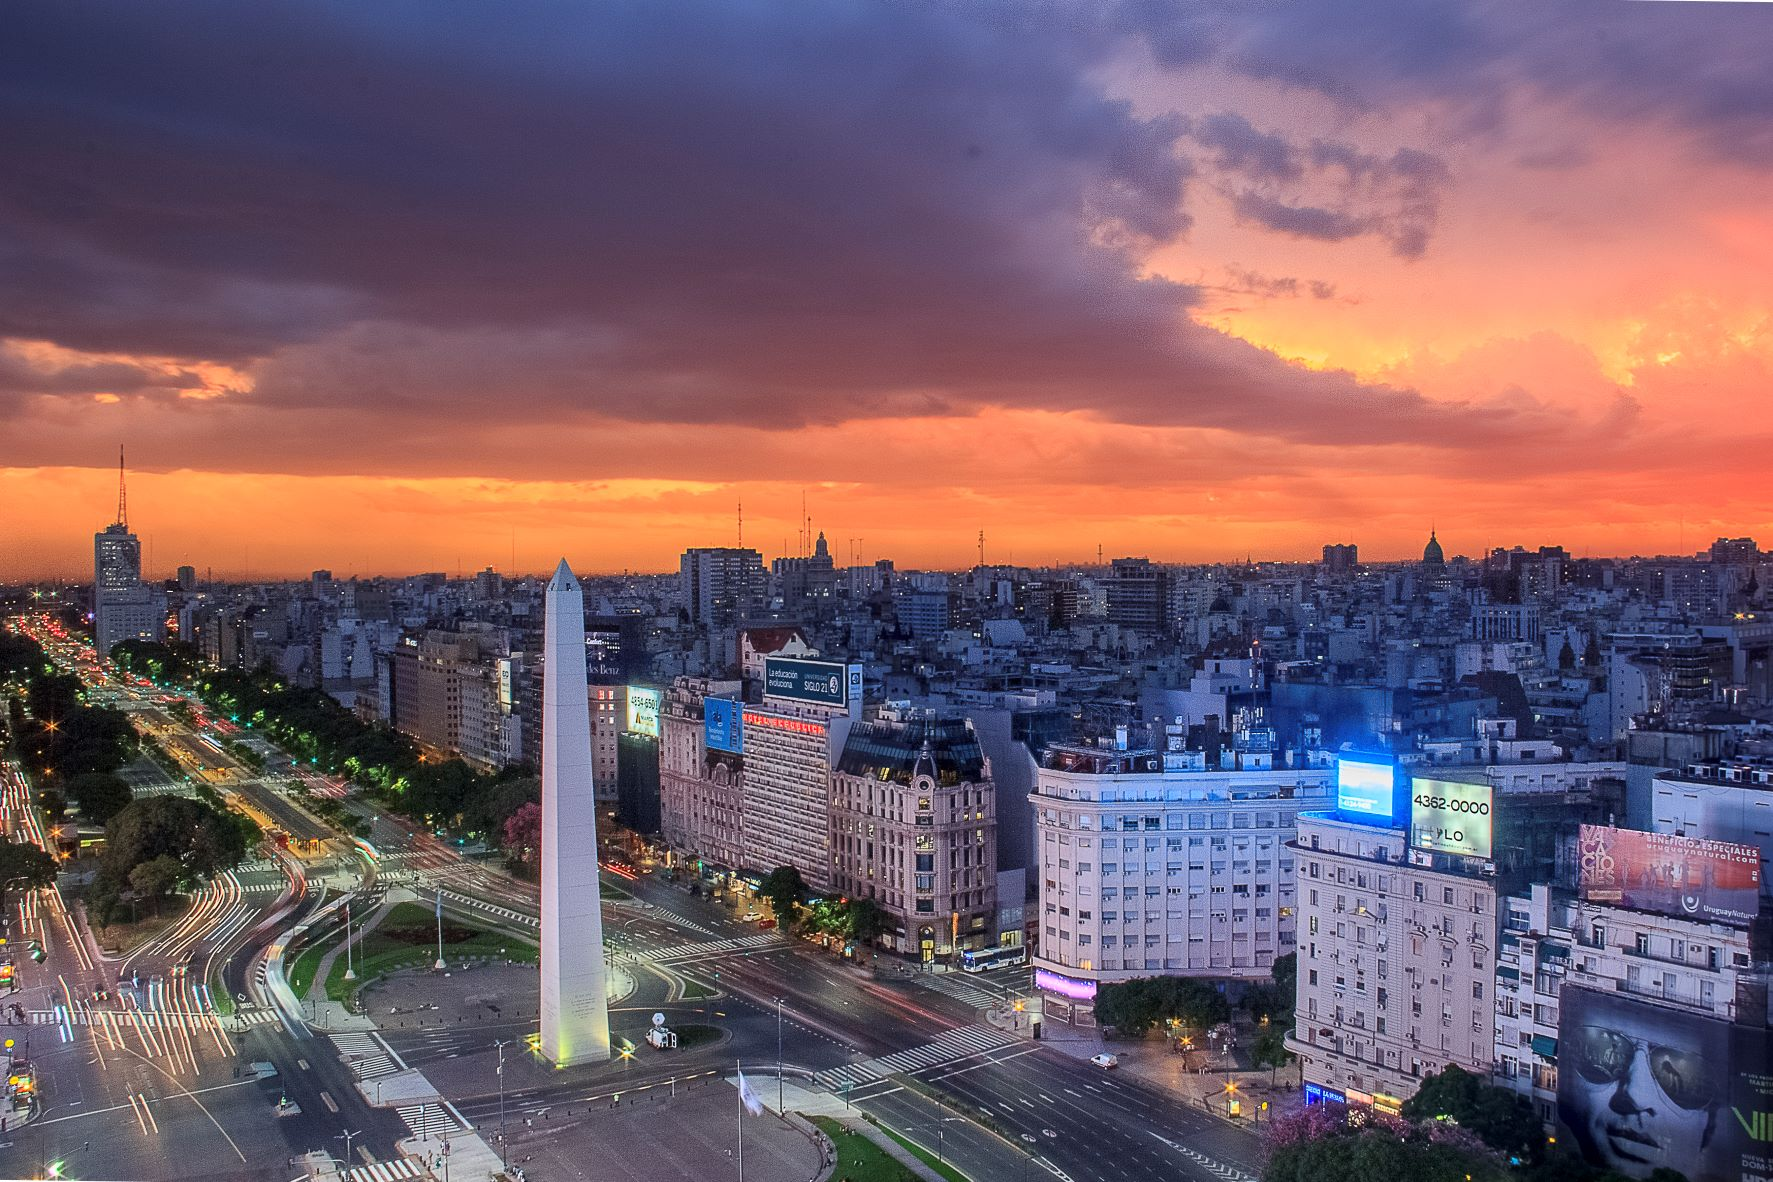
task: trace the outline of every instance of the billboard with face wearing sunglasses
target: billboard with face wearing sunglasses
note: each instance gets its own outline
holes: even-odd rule
[[[1759,1172],[1748,1163],[1762,1153],[1763,1144],[1752,1139],[1737,1113],[1745,1078],[1765,1079],[1765,1038],[1744,1038],[1733,1050],[1733,1027],[1723,1020],[1666,1007],[1618,993],[1605,993],[1566,984],[1560,991],[1559,1040],[1557,1050],[1559,1115],[1591,1162],[1640,1178],[1661,1165],[1682,1173],[1692,1182],[1735,1182]]]

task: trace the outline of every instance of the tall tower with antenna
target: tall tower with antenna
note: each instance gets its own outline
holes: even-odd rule
[[[165,609],[164,596],[142,583],[142,561],[140,541],[128,528],[124,451],[119,447],[117,508],[115,521],[94,535],[94,582],[93,603],[95,647],[107,656],[116,644],[127,639],[163,640]]]

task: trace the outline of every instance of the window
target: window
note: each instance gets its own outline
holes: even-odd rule
[[[1484,994],[1484,985],[1480,982],[1474,982],[1472,985],[1472,994],[1473,1000],[1482,1001]]]

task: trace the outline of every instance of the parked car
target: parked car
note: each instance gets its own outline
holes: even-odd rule
[[[1103,1069],[1110,1069],[1117,1068],[1119,1064],[1118,1056],[1111,1053],[1101,1053],[1094,1056],[1089,1061],[1094,1065]]]

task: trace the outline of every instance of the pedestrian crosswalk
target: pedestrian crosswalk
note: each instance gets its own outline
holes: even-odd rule
[[[668,947],[660,950],[640,953],[655,961],[661,962],[696,958],[718,953],[744,950],[781,942],[771,934],[758,934]]]
[[[535,916],[523,913],[446,889],[441,892],[451,902],[493,914],[529,927],[539,927],[539,919]]]
[[[161,1028],[181,1028],[192,1030],[211,1027],[217,1022],[250,1026],[269,1024],[278,1020],[276,1013],[270,1010],[251,1010],[224,1017],[209,1011],[125,1010],[91,1009],[80,1008],[66,1013],[67,1020],[74,1025],[111,1026],[115,1027],[138,1026]],[[63,1020],[55,1011],[33,1010],[26,1012],[31,1025],[57,1025]]]
[[[432,1137],[452,1135],[466,1130],[469,1126],[448,1105],[423,1104],[398,1108],[399,1115],[415,1137]]]
[[[940,1066],[1012,1045],[1016,1040],[998,1031],[974,1025],[949,1029],[930,1043],[861,1062],[816,1072],[814,1079],[825,1087],[835,1090],[847,1085],[858,1086],[900,1073]]]
[[[989,989],[960,974],[942,973],[919,979],[921,985],[956,998],[972,1006],[981,1008],[993,1006],[1003,1003],[1005,999],[1004,995]]]
[[[358,1078],[368,1080],[389,1076],[405,1069],[405,1064],[377,1034],[356,1032],[332,1034],[328,1036],[338,1049],[343,1060]]]
[[[429,1176],[425,1167],[415,1159],[404,1158],[397,1161],[377,1163],[348,1170],[345,1175],[346,1182],[397,1182],[402,1179],[424,1178]]]

